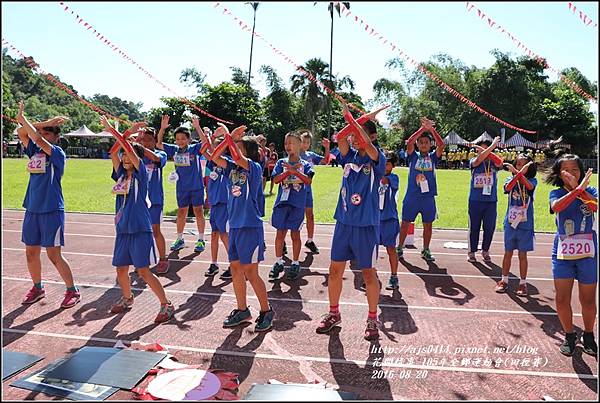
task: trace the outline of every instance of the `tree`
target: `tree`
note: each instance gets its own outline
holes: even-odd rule
[[[204,89],[204,83],[206,75],[202,73],[194,67],[183,69],[180,75],[180,82],[184,84],[189,87],[194,86],[198,92],[198,93],[202,93]]]
[[[318,114],[326,108],[326,96],[321,87],[314,82],[310,80],[302,72],[291,76],[291,92],[300,96],[304,103],[304,107],[307,120],[312,132],[315,133],[315,120]],[[314,58],[307,61],[306,65],[301,67],[322,82],[327,81],[326,74],[328,64],[323,61],[319,58]]]

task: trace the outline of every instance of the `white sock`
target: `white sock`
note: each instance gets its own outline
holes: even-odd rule
[[[502,275],[502,281],[506,283],[508,283],[508,276],[506,276]]]
[[[309,238],[308,237],[307,242],[313,242],[313,238]]]
[[[178,233],[177,236],[177,240],[181,239],[182,241],[183,239],[183,233]]]
[[[519,285],[527,284],[526,283],[526,279],[520,279]]]
[[[218,266],[218,262],[215,260],[213,260],[212,263],[213,264]]]
[[[292,264],[294,265],[298,264],[296,265],[299,265],[299,261],[292,261]]]
[[[284,261],[283,262],[283,257],[276,257],[276,262],[283,265]]]

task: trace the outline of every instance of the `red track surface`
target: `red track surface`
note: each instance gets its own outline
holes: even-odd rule
[[[141,279],[131,272],[136,300],[133,310],[124,315],[111,315],[107,311],[120,295],[111,261],[114,242],[114,228],[112,215],[67,214],[65,256],[82,291],[83,301],[71,310],[59,309],[65,286],[44,253],[42,260],[47,297],[33,306],[25,307],[19,302],[31,285],[25,262],[24,246],[20,241],[23,211],[3,210],[3,347],[47,357],[29,370],[3,383],[3,399],[48,399],[48,396],[7,386],[14,380],[86,345],[112,346],[117,339],[160,343],[167,346],[182,362],[229,370],[241,374],[240,397],[255,383],[265,383],[272,378],[285,382],[327,381],[364,399],[516,399],[540,399],[544,394],[556,399],[597,400],[597,361],[578,349],[571,359],[557,352],[563,336],[554,307],[554,294],[550,263],[552,234],[537,234],[535,251],[529,255],[529,297],[516,297],[517,278],[511,274],[510,293],[497,295],[492,289],[499,277],[503,243],[502,233],[496,233],[491,251],[494,264],[466,263],[466,250],[443,248],[445,241],[466,242],[466,231],[434,230],[431,248],[438,260],[429,265],[418,256],[419,249],[405,249],[405,261],[399,264],[400,293],[382,290],[380,302],[381,340],[374,347],[362,338],[367,310],[365,294],[359,290],[361,273],[346,270],[341,307],[343,323],[328,336],[314,333],[321,315],[327,311],[327,273],[333,225],[317,225],[315,241],[322,253],[312,256],[303,249],[301,278],[295,282],[268,283],[269,297],[277,316],[272,333],[254,334],[251,327],[233,330],[220,327],[223,320],[236,305],[231,282],[203,277],[210,262],[210,248],[201,254],[193,253],[193,235],[187,235],[187,248],[171,254],[171,271],[160,278],[176,308],[176,320],[159,326],[153,324],[159,302]],[[274,229],[265,223],[267,253],[260,272],[264,280],[274,259]],[[378,266],[381,283],[386,284],[390,272],[386,254],[381,247]],[[166,219],[162,227],[169,244],[174,239],[175,223]],[[581,332],[582,323],[579,304],[574,302],[575,322]],[[249,286],[249,303],[255,316],[259,306]],[[226,254],[221,244],[219,255],[222,271],[226,266]],[[130,392],[119,391],[110,399],[130,399]],[[518,260],[514,258],[512,272],[518,274]],[[416,244],[421,247],[420,230],[416,231]],[[384,363],[382,368],[372,366],[380,358]],[[417,351],[430,346],[438,351]],[[195,224],[187,224],[186,230],[195,230]],[[575,289],[572,301],[579,300]]]

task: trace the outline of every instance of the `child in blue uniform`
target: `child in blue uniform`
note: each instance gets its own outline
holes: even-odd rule
[[[135,143],[132,151],[125,150],[121,159],[119,155],[121,145],[111,155],[113,166],[112,178],[116,181],[112,193],[116,195],[115,218],[116,237],[112,264],[117,268],[117,279],[122,291],[122,297],[111,309],[111,313],[121,313],[131,308],[134,301],[128,272],[130,264],[134,266],[140,276],[149,286],[160,301],[160,309],[154,323],[163,323],[168,321],[173,317],[174,307],[171,302],[167,300],[163,286],[155,275],[150,271],[149,267],[156,263],[156,255],[155,244],[153,236],[149,208],[151,204],[148,195],[148,180],[146,168],[141,159],[145,153],[142,147]],[[114,130],[103,115],[101,121],[107,131]]]
[[[432,224],[437,215],[435,201],[437,193],[437,187],[435,173],[435,167],[444,151],[444,141],[435,129],[434,122],[422,117],[421,121],[422,125],[407,141],[407,158],[409,169],[407,188],[402,207],[402,218],[400,235],[397,250],[399,258],[403,256],[402,247],[406,238],[410,224],[416,219],[417,215],[421,214],[423,225],[423,249],[420,256],[427,261],[434,261],[435,257],[431,253],[429,247],[432,234]],[[424,132],[429,132],[435,137],[436,151],[430,151],[432,146],[432,138]],[[415,142],[416,142],[419,150],[415,152]]]
[[[143,162],[148,176],[148,195],[151,203],[150,214],[152,230],[160,258],[156,270],[156,274],[163,274],[167,273],[169,269],[168,260],[166,254],[166,242],[160,227],[162,223],[164,201],[163,178],[163,169],[167,161],[167,156],[164,151],[156,149],[157,136],[156,129],[149,127],[143,128],[138,136],[139,142],[144,148]]]
[[[378,191],[379,195],[380,223],[380,236],[379,243],[386,248],[390,263],[391,275],[386,288],[388,290],[399,289],[399,284],[397,275],[398,269],[398,259],[396,247],[399,241],[400,224],[399,223],[397,207],[397,195],[399,188],[399,179],[397,175],[392,172],[397,160],[397,155],[388,151],[386,154],[386,161],[385,174],[381,179]]]
[[[377,248],[379,241],[379,230],[380,218],[378,189],[380,181],[385,172],[386,159],[381,150],[374,146],[372,142],[376,137],[376,125],[369,121],[360,126],[352,116],[344,104],[344,116],[353,129],[352,148],[346,137],[338,138],[340,153],[339,161],[344,167],[342,184],[334,217],[336,221],[332,244],[328,286],[330,309],[316,329],[317,333],[329,333],[341,320],[339,302],[342,289],[342,277],[347,261],[354,260],[362,271],[365,283],[369,309],[364,337],[368,340],[374,340],[379,338],[377,315],[377,309],[379,297],[379,283],[374,266],[377,258]]]
[[[46,248],[47,256],[56,268],[67,288],[61,307],[70,308],[82,300],[79,290],[74,283],[72,272],[68,263],[61,254],[61,248],[64,244],[64,226],[65,222],[64,203],[61,184],[66,162],[66,156],[63,150],[56,144],[60,136],[60,126],[67,118],[58,117],[32,125],[23,114],[24,104],[20,101],[17,120],[22,126],[16,131],[24,147],[25,153],[30,159],[27,168],[30,173],[29,181],[23,205],[25,212],[22,229],[22,241],[26,246],[27,267],[34,284],[23,300],[21,304],[32,304],[45,297],[45,291],[42,283],[41,248]]]
[[[468,262],[476,262],[475,253],[477,250],[479,241],[480,229],[483,221],[483,230],[482,255],[485,262],[491,262],[489,251],[495,230],[497,214],[497,170],[503,166],[501,160],[493,160],[489,156],[499,142],[501,138],[495,137],[491,145],[485,142],[481,145],[486,148],[480,151],[479,155],[469,160],[471,175],[469,198],[468,204],[469,224],[469,243]]]
[[[306,130],[301,133],[302,144],[301,149],[300,158],[308,162],[313,167],[316,165],[328,165],[330,157],[330,140],[323,137],[322,142],[325,152],[324,157],[310,150],[312,142],[312,133]],[[307,185],[307,192],[305,214],[306,218],[307,238],[305,245],[311,252],[311,253],[318,254],[319,250],[313,240],[314,234],[314,223],[313,202],[312,185]]]
[[[264,281],[260,278],[258,268],[259,262],[264,260],[264,230],[258,206],[258,197],[262,190],[262,171],[259,163],[260,159],[258,143],[254,137],[245,136],[233,143],[234,150],[230,149],[232,156],[237,154],[238,158],[234,160],[221,156],[222,151],[215,150],[212,160],[219,166],[224,169],[224,173],[229,179],[228,185],[229,195],[227,204],[229,221],[229,242],[228,253],[238,309],[234,309],[223,323],[223,327],[233,327],[249,321],[251,316],[246,297],[246,280],[250,282],[260,304],[260,313],[256,321],[255,331],[268,331],[272,326],[274,313],[268,302],[266,287]],[[232,131],[232,138],[238,138],[240,134],[244,132],[246,126],[240,126]],[[227,134],[227,129],[224,125],[220,125]]]
[[[175,173],[170,174],[176,178],[176,192],[178,209],[177,216],[177,238],[171,246],[170,250],[181,250],[185,245],[183,233],[189,205],[192,205],[198,230],[198,240],[194,248],[194,252],[202,252],[205,248],[204,234],[205,222],[203,213],[204,195],[204,188],[200,157],[200,151],[202,143],[190,144],[191,135],[189,130],[184,127],[180,127],[175,130],[175,139],[176,145],[163,143],[163,137],[169,121],[168,115],[163,115],[161,123],[161,127],[159,131],[157,147],[165,151],[169,158],[173,158],[175,166]]]
[[[310,164],[300,158],[301,138],[299,132],[291,132],[285,135],[284,147],[289,157],[278,160],[273,171],[273,180],[279,187],[271,218],[271,223],[277,230],[275,242],[276,256],[276,261],[269,275],[269,281],[276,281],[280,273],[284,270],[283,261],[283,245],[288,229],[291,233],[293,252],[293,261],[287,273],[288,280],[293,280],[297,278],[300,272],[299,257],[301,245],[300,230],[303,224],[308,187],[312,180],[314,173]]]
[[[517,156],[516,168],[509,164],[505,164],[514,175],[507,179],[504,185],[504,191],[508,196],[507,210],[504,222],[504,243],[505,251],[502,264],[502,278],[495,287],[495,291],[500,293],[508,291],[508,278],[514,250],[518,250],[520,274],[520,282],[516,294],[520,296],[528,295],[526,279],[528,269],[527,252],[534,250],[534,192],[538,182],[535,178],[537,170],[531,158],[524,154]]]
[[[212,262],[209,268],[205,274],[207,276],[213,276],[217,274],[219,270],[218,261],[219,238],[227,250],[228,248],[228,212],[229,178],[225,173],[225,169],[209,159],[207,163],[208,179],[207,192],[208,200],[211,206],[210,211],[211,239],[211,250]],[[229,267],[221,274],[220,278],[224,280],[228,280],[232,278],[231,271]],[[214,140],[216,145],[217,140],[216,137]]]
[[[573,327],[571,301],[572,289],[576,278],[578,282],[579,298],[585,331],[582,336],[583,352],[597,356],[597,345],[594,339],[594,333],[596,312],[596,295],[598,267],[597,252],[597,235],[594,229],[595,214],[597,210],[598,192],[596,188],[588,186],[592,173],[591,167],[584,176],[583,163],[577,155],[568,154],[556,159],[546,179],[547,183],[559,187],[550,192],[550,212],[556,214],[557,230],[554,241],[552,255],[552,268],[556,295],[555,299],[557,313],[566,336],[559,350],[562,354],[570,356],[574,353],[577,337]]]

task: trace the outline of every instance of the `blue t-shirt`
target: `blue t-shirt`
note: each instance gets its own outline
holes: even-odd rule
[[[164,150],[169,158],[173,158],[176,171],[179,177],[176,184],[176,191],[202,190],[204,187],[199,151],[202,147],[202,143],[191,144],[182,150],[176,145],[163,143]]]
[[[151,204],[148,195],[148,181],[146,168],[143,162],[139,163],[139,171],[134,168],[130,181],[128,195],[117,195],[115,206],[116,215],[115,217],[117,234],[132,234],[144,232],[152,232],[151,220],[149,210]],[[121,178],[125,178],[127,174],[122,163],[121,163],[116,173],[113,171],[112,180],[118,180]]]
[[[280,183],[277,196],[274,207],[281,205],[292,205],[292,206],[304,209],[306,204],[306,198],[308,187],[298,178],[294,175],[289,175],[284,181]],[[294,165],[301,164],[302,168],[301,172],[312,178],[314,176],[314,172],[310,163],[302,159],[293,163],[289,161],[289,158],[282,158],[277,161],[272,173],[272,177],[274,178],[287,170],[283,167],[283,163]]]
[[[167,156],[164,151],[156,149],[152,151],[161,159],[157,162],[156,162],[144,156],[142,160],[145,166],[149,184],[148,185],[148,193],[150,201],[152,205],[160,206],[164,205],[163,176],[163,169],[167,161]]]
[[[594,230],[594,223],[595,217],[593,212],[579,199],[575,199],[566,209],[556,215],[557,232],[556,232],[553,246],[552,257],[555,258],[557,254],[558,239],[560,235],[593,234],[594,243],[596,244],[596,254],[597,252],[597,242],[596,233]],[[550,207],[554,201],[559,199],[568,193],[567,189],[559,188],[551,191],[549,197]],[[598,192],[596,188],[587,186],[586,192],[598,199]],[[569,233],[566,232],[567,228]]]
[[[348,225],[360,227],[369,226],[379,226],[380,218],[378,189],[381,177],[385,174],[386,159],[382,151],[378,149],[379,156],[377,161],[372,160],[367,154],[361,157],[356,149],[350,148],[345,157],[340,154],[339,161],[344,168],[342,184],[334,217],[338,222]]]
[[[431,151],[423,157],[416,149],[412,153],[408,155],[409,173],[406,193],[404,197],[437,196],[437,187],[435,173],[435,167],[438,161],[438,157],[435,151]],[[421,189],[416,180],[418,174],[423,174],[428,182],[429,191],[425,193],[421,193]]]
[[[533,178],[527,180],[535,187],[529,191],[522,183],[517,183],[510,192],[506,191],[506,185],[510,182],[513,177],[508,177],[503,186],[508,195],[508,201],[506,215],[504,221],[504,226],[507,227],[511,225],[509,222],[509,214],[512,206],[522,207],[523,206],[527,206],[527,221],[521,221],[517,227],[517,229],[530,230],[534,230],[534,194],[537,184],[537,180]]]
[[[399,188],[399,178],[395,173],[391,173],[383,176],[389,180],[389,184],[384,184],[380,182],[378,191],[379,195],[380,221],[394,219],[398,220],[397,201],[397,195]]]
[[[30,173],[30,175],[23,206],[28,212],[35,213],[47,213],[57,211],[64,211],[64,201],[61,184],[61,179],[64,173],[66,162],[66,156],[63,150],[59,146],[53,145],[51,155],[46,154],[31,139],[24,151],[26,155],[30,158],[29,166],[35,169],[45,169],[45,173]]]
[[[300,158],[305,161],[309,163],[311,167],[315,166],[320,164],[324,157],[324,156],[319,155],[309,150],[308,151],[300,153]]]
[[[228,205],[229,225],[232,229],[255,227],[262,227],[263,225],[261,218],[258,199],[259,195],[262,191],[262,171],[259,163],[248,159],[249,169],[245,170],[236,164],[228,157],[222,157],[228,163],[224,173],[229,177],[228,186],[229,190]]]
[[[207,194],[209,203],[211,206],[221,204],[226,204],[228,201],[228,197],[229,191],[228,186],[229,178],[225,174],[225,169],[219,166],[212,161],[208,161],[206,167],[208,174]]]
[[[473,164],[477,157],[473,157],[469,162],[471,173],[469,201],[497,202],[497,173],[498,169],[491,160],[487,158],[477,166],[473,168]],[[491,191],[489,195],[484,195],[483,193],[485,184],[491,184]]]

